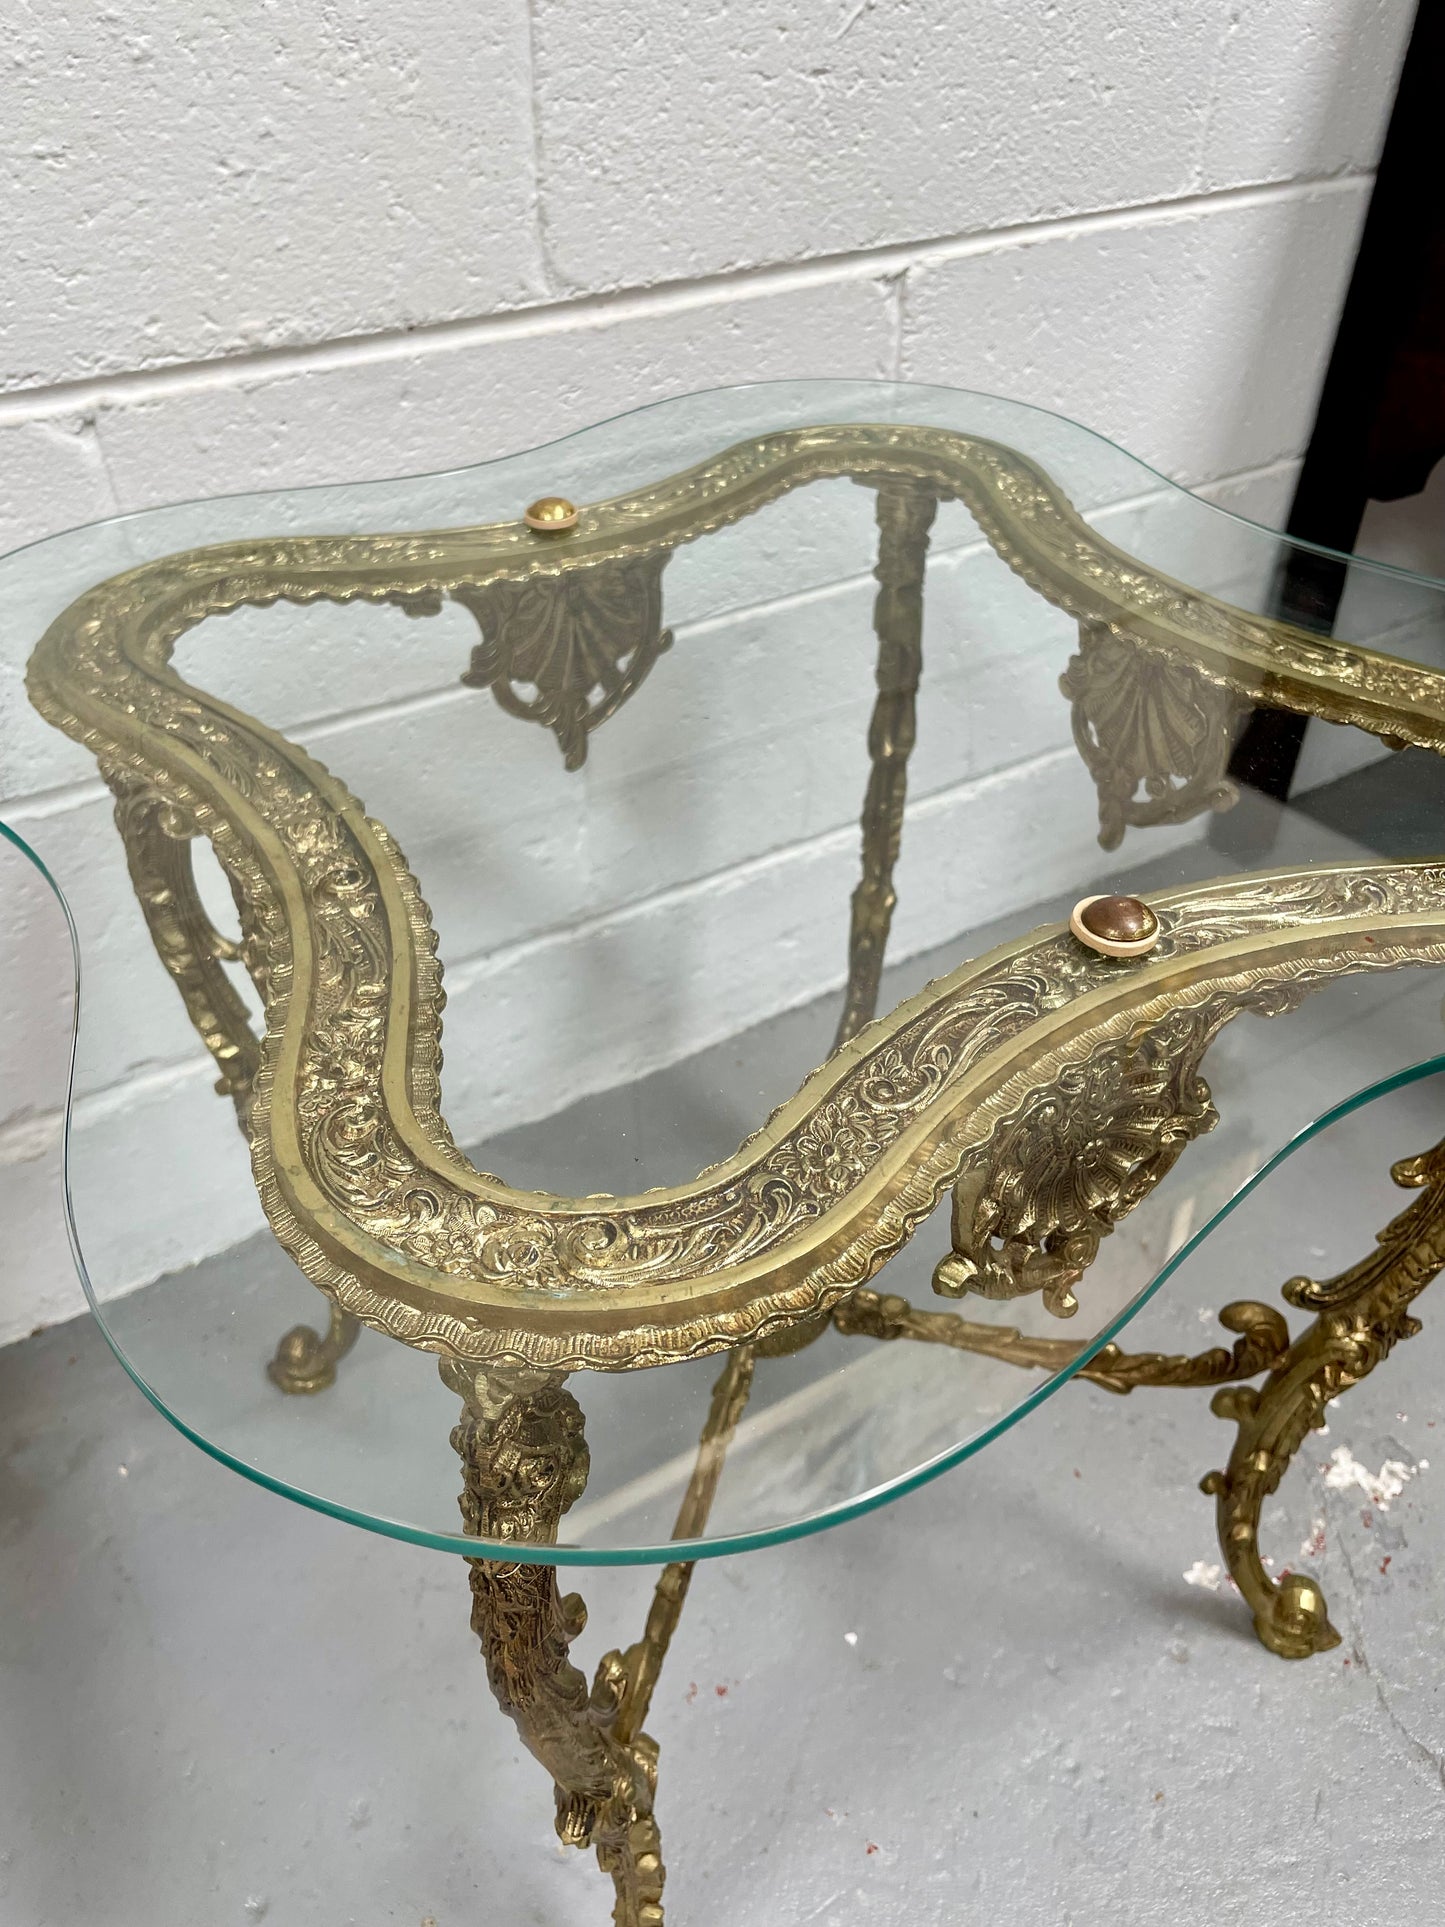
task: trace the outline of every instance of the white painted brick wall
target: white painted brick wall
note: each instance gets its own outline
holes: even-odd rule
[[[0,550],[97,517],[194,496],[476,464],[664,396],[722,383],[812,375],[913,378],[1012,394],[1074,415],[1183,481],[1267,519],[1286,503],[1362,213],[1410,11],[1409,0],[1090,0],[1009,9],[984,0],[739,0],[728,8],[636,0],[271,4],[240,10],[166,0],[145,11],[22,3],[0,56]],[[697,761],[775,781],[774,744],[742,717],[702,713],[695,685],[709,650],[706,595],[683,593],[696,618],[647,697],[607,725],[583,783],[564,779],[542,732],[486,716],[493,782],[525,783],[529,877],[471,875],[405,779],[435,738],[475,730],[483,699],[454,689],[459,628],[409,624],[405,658],[386,654],[387,614],[330,629],[338,694],[298,688],[289,717],[385,816],[393,805],[444,927],[449,974],[447,1098],[463,1137],[498,1127],[689,1049],[838,975],[837,906],[852,880],[868,653],[845,701],[813,713],[805,833],[778,851],[729,843],[726,822],[647,841],[645,890],[607,772],[657,768],[651,820],[681,825],[690,801],[665,753],[685,717]],[[41,816],[72,859],[134,1001],[90,1013],[115,1041],[83,1065],[80,1157],[112,1187],[126,1231],[92,1253],[110,1288],[132,1284],[251,1228],[248,1188],[218,1181],[243,1155],[126,900],[103,802],[80,756],[20,717],[13,682],[0,690],[9,812],[21,826]],[[67,1004],[57,921],[20,861],[0,852],[8,1022],[0,1032],[0,1338],[71,1312],[78,1300],[58,1216],[54,1108]],[[1059,705],[1017,708],[1017,742],[976,745],[973,789],[930,785],[928,735],[921,741],[899,939],[905,950],[937,938],[929,906],[1018,876],[1033,823],[1077,822],[1083,850],[1091,806]],[[187,645],[243,687],[317,616],[291,611],[283,632],[248,614]],[[866,582],[797,603],[796,706],[839,623],[866,640]],[[213,1162],[216,1192],[138,1214],[123,1192],[183,1143]],[[980,591],[983,559],[962,550],[929,590],[941,636],[949,594],[966,595],[973,631],[1008,622],[1010,586]],[[604,1037],[576,1016],[576,956],[625,958],[630,998]],[[716,953],[742,927],[773,973],[715,971],[682,994],[675,958]],[[529,1002],[579,1053],[570,1084],[518,1014]],[[806,588],[780,521],[773,588]],[[1034,892],[1068,882],[1072,841]],[[1002,697],[1018,667],[1005,648],[993,663]],[[561,859],[582,833],[592,838],[585,867]],[[726,636],[746,659],[749,617]]]

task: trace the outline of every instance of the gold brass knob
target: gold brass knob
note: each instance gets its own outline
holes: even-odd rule
[[[559,496],[538,498],[525,510],[523,519],[528,528],[538,533],[559,533],[570,529],[578,523],[579,512],[575,504]]]
[[[1137,897],[1103,895],[1085,898],[1075,905],[1069,920],[1071,932],[1086,946],[1106,956],[1129,957],[1145,954],[1157,944],[1161,933],[1159,921],[1153,911]]]

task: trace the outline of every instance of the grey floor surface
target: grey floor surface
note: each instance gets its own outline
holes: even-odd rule
[[[1230,1437],[1201,1392],[1109,1394],[1072,1384],[967,1465],[866,1518],[790,1545],[702,1564],[648,1725],[663,1749],[659,1802],[674,1927],[1094,1927],[1202,1927],[1303,1915],[1327,1927],[1425,1927],[1445,1914],[1445,1356],[1428,1295],[1425,1332],[1331,1412],[1266,1515],[1266,1548],[1278,1563],[1314,1566],[1344,1638],[1339,1651],[1293,1666],[1266,1654],[1221,1575],[1201,1474],[1224,1460]],[[0,1352],[0,1927],[583,1927],[609,1918],[610,1892],[589,1858],[556,1845],[547,1779],[491,1704],[467,1620],[466,1572],[456,1558],[383,1539],[276,1498],[206,1458],[145,1404],[86,1321]],[[1440,1135],[1445,1079],[1406,1089],[1321,1137],[1215,1233],[1129,1331],[1130,1344],[1193,1350],[1214,1342],[1220,1304],[1351,1262],[1395,1204],[1385,1167]],[[641,1629],[650,1575],[605,1569],[577,1575],[592,1615],[576,1655],[585,1666]]]
[[[1445,1420],[1439,1327],[1428,1329],[1334,1412],[1267,1516],[1269,1548],[1285,1564],[1311,1539],[1344,1646],[1302,1665],[1278,1661],[1253,1642],[1239,1598],[1184,1579],[1218,1561],[1198,1476],[1223,1458],[1228,1434],[1199,1393],[1109,1394],[1071,1385],[972,1463],[868,1518],[792,1545],[702,1566],[649,1723],[663,1750],[659,1808],[670,1864],[669,1919],[689,1927],[930,1924],[1245,1923],[1303,1912],[1326,1927],[1413,1927],[1440,1920],[1445,1872]],[[5,1927],[243,1927],[603,1925],[610,1903],[596,1868],[552,1839],[546,1779],[490,1703],[470,1632],[461,1562],[381,1539],[277,1499],[206,1459],[147,1407],[86,1323],[14,1346],[0,1361],[0,1914]],[[1338,1159],[1407,1151],[1422,1119],[1407,1106],[1332,1154],[1304,1152],[1289,1213],[1241,1210],[1140,1323],[1139,1339],[1200,1346],[1222,1298],[1288,1274],[1307,1248],[1351,1256]],[[585,1663],[641,1626],[645,1574],[581,1574],[593,1619],[581,1645]],[[1415,1471],[1387,1507],[1323,1478],[1339,1445],[1371,1474],[1392,1460]]]

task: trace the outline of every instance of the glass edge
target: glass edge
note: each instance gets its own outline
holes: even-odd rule
[[[1094,1335],[1067,1366],[1043,1379],[988,1427],[905,1473],[801,1520],[703,1540],[669,1540],[648,1546],[615,1548],[520,1544],[434,1531],[360,1510],[290,1483],[231,1454],[183,1420],[146,1381],[111,1330],[90,1278],[76,1226],[70,1182],[70,1141],[82,990],[78,935],[69,903],[48,866],[24,839],[0,821],[0,834],[30,861],[49,886],[65,920],[72,955],[73,1011],[67,1060],[62,1139],[62,1198],[71,1253],[90,1311],[112,1353],[150,1405],[183,1436],[217,1462],[264,1489],[319,1513],[395,1540],[464,1557],[561,1566],[657,1565],[727,1556],[804,1538],[863,1516],[918,1489],[969,1459],[1022,1420],[1073,1378],[1131,1322],[1206,1238],[1282,1164],[1320,1133],[1372,1101],[1445,1071],[1445,1053],[1438,1053],[1357,1089],[1306,1123],[1269,1156],[1165,1262],[1153,1278]]]
[[[88,1304],[114,1356],[149,1403],[169,1423],[209,1457],[266,1490],[316,1512],[402,1542],[463,1557],[560,1566],[647,1566],[696,1561],[763,1549],[810,1536],[864,1516],[920,1488],[966,1462],[1029,1415],[1073,1378],[1141,1312],[1185,1261],[1242,1202],[1295,1153],[1333,1124],[1380,1097],[1445,1071],[1443,1052],[1358,1089],[1305,1124],[1281,1146],[1173,1253],[1147,1285],[1105,1323],[1067,1366],[1043,1379],[988,1427],[905,1473],[803,1519],[702,1540],[667,1540],[643,1546],[593,1548],[566,1544],[541,1545],[476,1538],[416,1526],[328,1499],[240,1459],[184,1421],[148,1384],[108,1326],[102,1304],[92,1291],[71,1212],[68,1166],[69,1105],[67,1100],[65,1198],[68,1235]]]
[[[98,528],[122,528],[146,518],[214,504],[256,502],[268,497],[301,497],[348,489],[376,489],[437,482],[477,473],[559,448],[630,419],[646,417],[693,400],[779,388],[912,389],[1003,404],[1060,423],[1110,450],[1171,491],[1198,503],[1200,507],[1269,539],[1324,558],[1342,562],[1424,588],[1445,589],[1445,579],[1337,549],[1286,533],[1206,498],[1195,488],[1179,482],[1111,437],[1056,409],[992,392],[938,383],[895,381],[873,377],[813,376],[717,385],[661,398],[610,414],[540,442],[480,462],[363,480],[314,482],[180,498],[95,519],[51,532],[0,554],[0,566],[53,543]]]

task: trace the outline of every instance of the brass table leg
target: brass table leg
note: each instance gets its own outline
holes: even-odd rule
[[[847,1041],[875,1015],[884,954],[896,899],[892,879],[900,848],[909,758],[914,744],[916,696],[921,670],[924,573],[931,526],[937,511],[937,493],[922,483],[891,481],[879,486],[876,509],[879,530],[878,587],[873,622],[879,646],[876,671],[877,695],[868,733],[870,773],[862,814],[862,876],[851,898],[848,984],[833,1049]]]
[[[1297,1276],[1283,1287],[1288,1302],[1318,1314],[1276,1363],[1262,1388],[1232,1387],[1215,1394],[1213,1410],[1239,1428],[1225,1471],[1208,1474],[1201,1488],[1216,1498],[1220,1545],[1231,1576],[1252,1609],[1258,1636],[1269,1649],[1285,1658],[1302,1658],[1340,1643],[1315,1580],[1294,1572],[1276,1582],[1265,1573],[1258,1548],[1259,1513],[1308,1433],[1322,1425],[1325,1405],[1369,1374],[1398,1342],[1422,1329],[1407,1308],[1445,1266],[1445,1145],[1444,1141],[1427,1153],[1400,1161],[1391,1170],[1396,1184],[1423,1192],[1378,1235],[1376,1250],[1337,1277],[1320,1282]]]
[[[658,1746],[640,1730],[692,1576],[690,1562],[664,1567],[640,1642],[603,1656],[590,1690],[585,1675],[570,1663],[568,1648],[586,1624],[586,1607],[578,1594],[560,1595],[555,1566],[469,1559],[473,1603],[471,1625],[480,1642],[492,1691],[528,1748],[553,1776],[558,1834],[565,1844],[591,1846],[615,1885],[615,1927],[662,1927],[664,1870],[654,1808]],[[442,1360],[442,1380],[463,1399],[464,1413],[451,1438],[465,1472],[461,1504],[466,1531],[479,1537],[535,1543],[555,1540],[561,1517],[584,1491],[589,1467],[582,1410],[565,1386],[565,1375],[524,1368],[491,1371]],[[673,1536],[692,1537],[703,1530],[728,1445],[751,1386],[753,1359],[746,1347],[730,1356],[715,1388],[694,1471]]]
[[[244,964],[259,986],[264,976],[245,898],[233,883],[244,934],[239,942],[225,936],[213,926],[196,886],[191,851],[199,833],[191,817],[157,791],[123,772],[111,771],[107,778],[116,797],[115,814],[136,895],[158,954],[178,988],[195,1029],[214,1058],[218,1071],[217,1092],[232,1097],[243,1136],[262,1049],[247,1008],[227,973],[226,964]],[[274,1385],[287,1394],[314,1394],[335,1382],[337,1362],[353,1348],[361,1328],[358,1319],[328,1300],[328,1324],[324,1335],[303,1324],[285,1333],[266,1369]]]
[[[1252,1610],[1257,1635],[1271,1651],[1285,1658],[1304,1658],[1340,1643],[1317,1582],[1298,1572],[1273,1581],[1264,1569],[1257,1543],[1261,1511],[1309,1432],[1322,1426],[1325,1405],[1368,1375],[1398,1342],[1422,1329],[1407,1308],[1445,1266],[1445,1147],[1444,1142],[1391,1168],[1395,1183],[1423,1193],[1378,1234],[1375,1251],[1331,1280],[1290,1279],[1283,1288],[1287,1302],[1318,1315],[1292,1343],[1285,1320],[1275,1308],[1247,1300],[1224,1306],[1219,1321],[1240,1336],[1231,1350],[1216,1347],[1199,1355],[1129,1354],[1107,1344],[1077,1374],[1117,1394],[1145,1386],[1219,1386],[1211,1405],[1217,1415],[1236,1422],[1237,1435],[1225,1470],[1208,1473],[1201,1488],[1216,1499],[1220,1546],[1231,1576]],[[920,1310],[900,1298],[862,1288],[833,1310],[832,1322],[843,1334],[938,1343],[1026,1367],[1059,1371],[1084,1349],[1071,1341],[1028,1337],[1010,1327],[968,1321],[955,1314]],[[1236,1383],[1268,1371],[1263,1387]]]
[[[289,1394],[311,1394],[327,1388],[335,1381],[338,1361],[354,1347],[361,1330],[360,1321],[334,1303],[328,1303],[328,1329],[323,1336],[305,1324],[294,1326],[284,1335],[267,1367],[267,1375],[280,1390]]]

